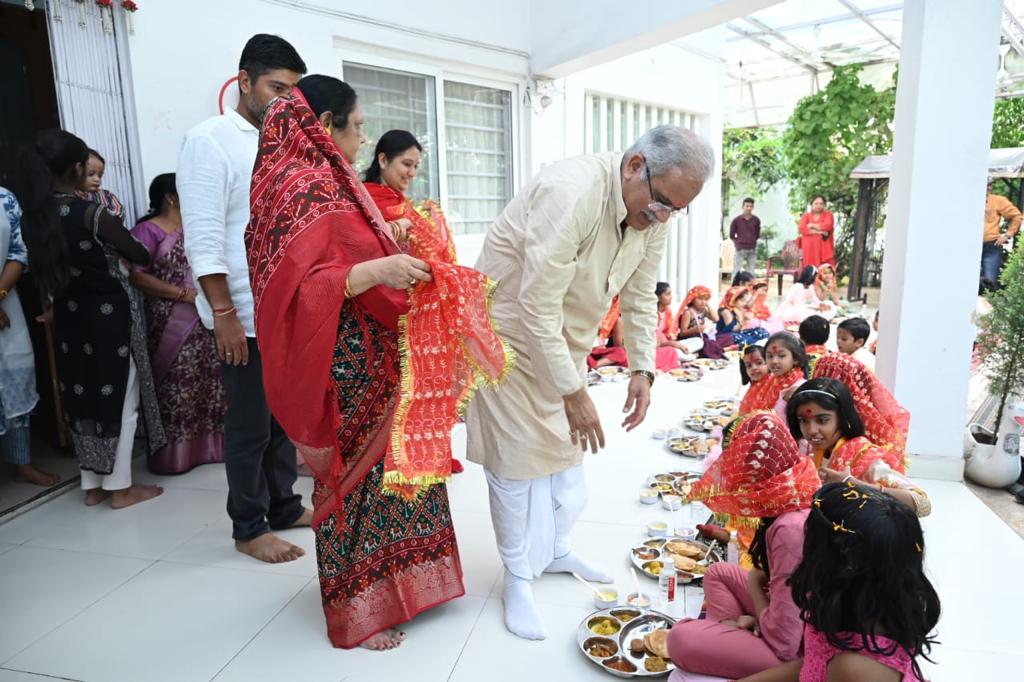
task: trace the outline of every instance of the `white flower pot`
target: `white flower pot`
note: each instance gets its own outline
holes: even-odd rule
[[[966,476],[975,483],[994,488],[1004,488],[1016,482],[1021,475],[1020,439],[1021,425],[1024,420],[1024,400],[1006,406],[996,442],[992,443],[979,442],[976,436],[984,434],[991,437],[991,433],[976,424],[969,424],[965,438],[965,451],[969,449],[965,470]]]

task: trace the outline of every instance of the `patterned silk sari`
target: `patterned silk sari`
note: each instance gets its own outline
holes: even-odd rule
[[[330,639],[335,646],[348,648],[431,607],[464,594],[461,568],[444,484],[452,467],[448,442],[457,407],[484,376],[496,382],[507,360],[487,316],[486,277],[450,265],[439,247],[429,259],[435,282],[417,285],[412,293],[379,285],[348,299],[345,285],[352,268],[361,263],[401,253],[375,205],[298,90],[295,97],[273,102],[264,120],[252,188],[252,219],[246,236],[267,399],[273,413],[315,474],[314,525],[323,602]],[[445,362],[418,364],[413,353],[429,358],[444,358]],[[475,281],[481,287],[474,292],[462,288]]]
[[[147,298],[145,307],[149,350],[160,412],[168,444],[150,456],[148,464],[150,470],[161,475],[184,473],[201,464],[223,461],[223,430],[227,399],[220,377],[220,366],[213,334],[201,324],[194,304],[159,298]],[[185,256],[182,230],[168,233],[151,221],[144,221],[133,228],[132,235],[149,250],[151,259],[148,266],[133,268],[181,288],[193,288],[193,275]]]

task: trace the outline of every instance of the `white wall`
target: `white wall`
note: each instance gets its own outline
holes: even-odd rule
[[[134,15],[135,33],[129,40],[145,183],[157,174],[173,170],[184,133],[205,118],[217,114],[218,92],[225,81],[236,75],[241,49],[252,34],[263,32],[281,35],[295,46],[311,72],[341,76],[341,62],[347,45],[358,45],[360,49],[412,54],[424,58],[469,64],[497,73],[526,75],[529,38],[529,9],[526,5],[489,0],[446,0],[443,12],[436,4],[423,2],[343,3],[314,0],[299,4],[283,0],[248,0],[244,3],[198,0],[152,0]],[[329,9],[354,4],[362,18]],[[234,86],[227,101],[237,102]]]

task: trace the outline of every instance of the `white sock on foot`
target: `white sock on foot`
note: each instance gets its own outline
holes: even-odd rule
[[[556,559],[545,569],[545,573],[575,573],[586,580],[593,582],[606,583],[614,582],[613,578],[602,568],[591,563],[571,551],[567,554]]]
[[[532,594],[532,581],[521,579],[511,574],[506,571],[503,595],[505,624],[508,630],[519,637],[531,640],[542,640],[546,638],[547,634]]]

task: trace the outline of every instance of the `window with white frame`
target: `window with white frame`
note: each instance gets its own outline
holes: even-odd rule
[[[513,134],[511,90],[468,82],[457,77],[450,78],[348,62],[344,66],[344,79],[356,90],[364,111],[367,140],[357,160],[357,167],[364,170],[371,162],[374,147],[381,134],[393,128],[411,131],[424,147],[424,158],[419,174],[408,193],[412,199],[440,198],[454,234],[483,234],[511,198],[513,190]],[[444,155],[436,152],[443,147]]]
[[[692,113],[672,108],[589,92],[585,94],[584,121],[585,149],[587,153],[596,153],[616,150],[623,151],[633,144],[644,132],[658,125],[671,124],[690,129],[696,129],[697,119]],[[671,218],[665,255],[659,271],[659,280],[666,281],[677,291],[684,291],[694,284],[689,278],[694,269],[692,261],[694,256],[692,222],[692,216],[688,212]]]

